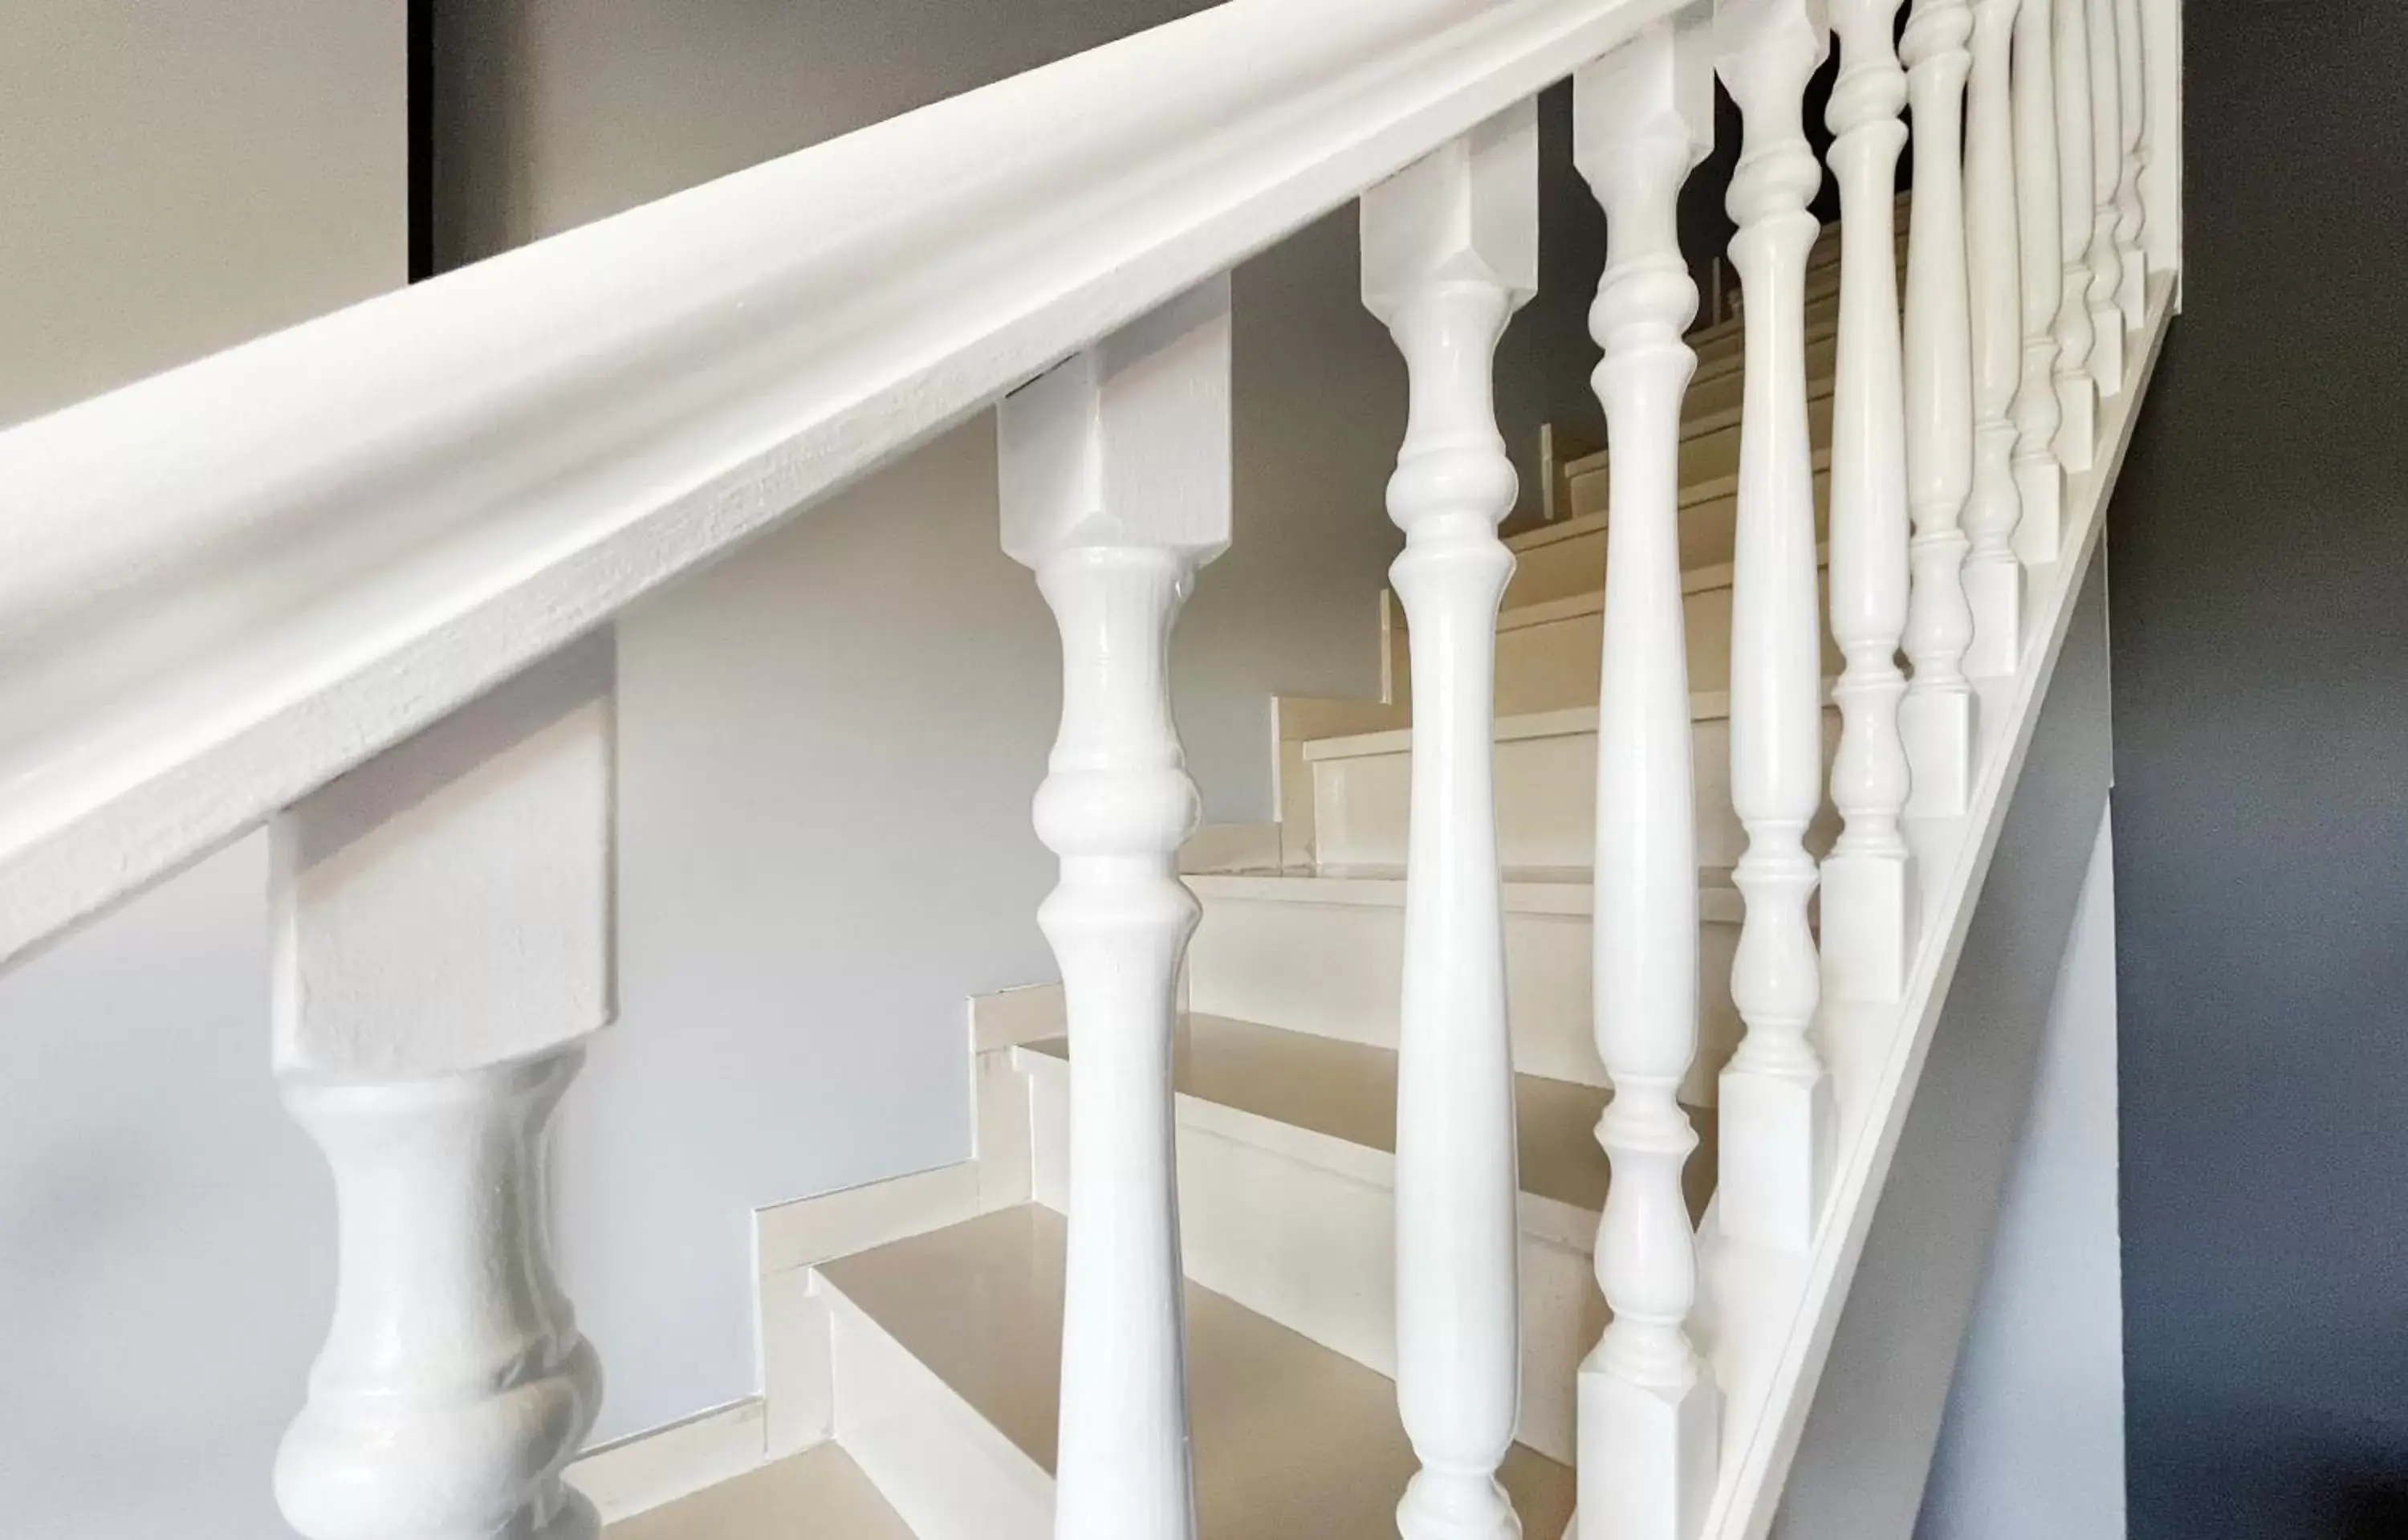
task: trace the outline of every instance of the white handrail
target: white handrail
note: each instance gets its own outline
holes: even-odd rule
[[[1232,2],[130,386],[0,435],[0,962],[164,875],[678,576],[970,414],[1056,361],[1272,242],[1677,8],[1673,0],[1236,0]]]

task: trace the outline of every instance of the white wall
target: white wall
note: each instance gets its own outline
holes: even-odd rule
[[[265,860],[253,837],[142,897],[0,979],[0,1530],[23,1540],[280,1534],[269,1494],[269,1462],[323,1328],[333,1291],[331,1187],[313,1148],[280,1110],[266,1069]],[[204,7],[132,0],[13,0],[0,20],[0,426],[403,282],[406,251],[403,8],[308,0],[220,0]]]
[[[1985,1280],[1963,1344],[1916,1533],[1921,1540],[2119,1540],[2125,1533],[2124,1403],[2118,1170],[2115,936],[2111,820],[2103,816],[2047,1023],[2029,1116],[2015,1156]]]

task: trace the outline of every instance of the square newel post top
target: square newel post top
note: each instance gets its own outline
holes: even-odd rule
[[[1406,307],[1436,287],[1457,281],[1485,283],[1507,291],[1510,308],[1519,308],[1538,288],[1538,134],[1535,99],[1525,99],[1365,192],[1360,201],[1362,294],[1366,308],[1393,328]]]
[[[998,484],[1003,550],[1015,560],[1033,568],[1065,546],[1161,546],[1180,551],[1200,563],[1226,549],[1232,525],[1230,281],[1224,273],[1144,316],[1010,394],[997,407]]]

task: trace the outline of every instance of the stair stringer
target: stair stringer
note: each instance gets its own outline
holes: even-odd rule
[[[2107,506],[2172,313],[2173,279],[2152,278],[2145,324],[2130,341],[2124,388],[2101,408],[2097,464],[2069,487],[2062,560],[2030,572],[2025,654],[2014,674],[1977,683],[1984,726],[1972,806],[1944,859],[1949,874],[1930,905],[1901,1007],[1847,1007],[1848,1065],[1826,1043],[1842,1089],[1842,1152],[1831,1202],[1813,1249],[1793,1259],[1738,1246],[1720,1236],[1716,1205],[1698,1230],[1704,1289],[1696,1326],[1727,1396],[1721,1470],[1701,1533],[1710,1540],[1756,1540],[1812,1533],[1788,1524],[1786,1485],[1798,1474],[1801,1503],[1813,1504],[1814,1476],[1796,1471],[1804,1433],[1838,1343],[1838,1333],[1911,1122],[1946,1125],[1946,1105],[1912,1118],[1992,869],[2022,859],[2002,840],[2049,713],[2048,702],[2101,541]],[[1859,1453],[1884,1470],[1910,1469],[1912,1495],[1919,1499],[1968,1305],[1940,1316],[1946,1347],[1922,1366],[1932,1423],[1882,1457]],[[2045,983],[2028,1029],[2041,1029],[2100,809],[2093,799],[2072,820],[2082,850],[2033,966]],[[1833,1392],[1846,1406],[1849,1374],[1883,1375],[1887,1344],[1853,1335]],[[1975,1216],[1983,1238],[1970,1265],[1976,1284],[1996,1216],[1995,1189]],[[2098,564],[2101,605],[2096,616],[2100,723],[2105,723],[2103,564]],[[1832,1423],[1839,1434],[1817,1434],[1818,1456],[1832,1436],[1884,1444],[1888,1433]],[[1912,1231],[1913,1173],[1901,1176],[1901,1219],[1883,1231]],[[2006,1092],[2019,1112],[2029,1094],[2033,1066]],[[1911,1533],[1913,1504],[1896,1528],[1857,1527],[1853,1533]],[[2067,679],[2068,700],[2079,707],[2079,659]],[[1914,1380],[1918,1370],[1900,1362],[1898,1377]],[[1874,1018],[1885,1018],[1878,1033],[1862,1030]],[[1988,1023],[1959,1019],[1979,1033]],[[1834,1492],[1835,1508],[1855,1495]]]
[[[1922,1497],[1962,1340],[1985,1269],[2004,1188],[2028,1107],[2048,1015],[2104,807],[2112,770],[2104,561],[2092,563],[1889,1170],[1772,1526],[1784,1540],[1911,1534]]]

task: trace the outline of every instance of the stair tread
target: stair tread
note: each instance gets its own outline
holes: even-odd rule
[[[605,1527],[604,1540],[761,1540],[773,1536],[790,1540],[914,1540],[913,1534],[847,1453],[836,1444],[825,1443]]]
[[[1174,1050],[1174,1083],[1179,1094],[1392,1155],[1396,1147],[1397,1055],[1394,1050],[1223,1016],[1193,1013],[1183,1019]],[[1603,1206],[1609,1171],[1593,1131],[1608,1094],[1603,1088],[1529,1074],[1515,1075],[1520,1180],[1523,1191],[1595,1213]],[[1713,1163],[1710,1153],[1690,1161],[1692,1217],[1700,1215],[1711,1192]],[[1068,1038],[1055,1037],[1028,1044],[1030,1051],[1068,1062]],[[1703,1146],[1712,1151],[1714,1116],[1710,1109],[1692,1109]]]
[[[1396,1503],[1415,1464],[1398,1418],[1395,1386],[1390,1379],[1191,1282],[1185,1288],[1187,1374],[1198,1540],[1257,1540],[1269,1535],[1311,1535],[1319,1540],[1394,1540]],[[1006,1209],[822,1265],[825,1279],[1042,1468],[1054,1467],[1066,1224],[1049,1210],[1031,1204]],[[1516,1444],[1499,1472],[1530,1535],[1559,1535],[1570,1517],[1575,1481],[1570,1469]]]

